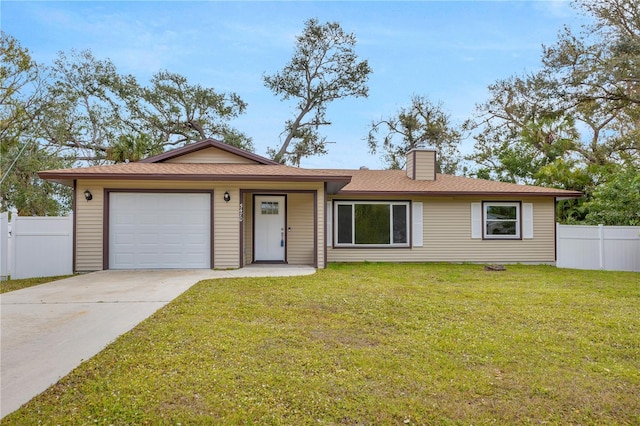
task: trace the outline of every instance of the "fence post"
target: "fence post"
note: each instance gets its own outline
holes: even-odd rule
[[[604,260],[605,256],[604,249],[605,251],[604,244],[604,227],[603,223],[598,225],[599,247],[599,269],[604,270],[605,268],[605,264]]]
[[[6,280],[9,274],[8,267],[8,212],[2,212],[0,215],[0,281]]]
[[[9,270],[11,275],[15,276],[16,268],[16,253],[17,239],[16,235],[18,234],[17,226],[18,228],[18,214],[15,210],[14,212],[12,212],[10,224],[11,228],[11,235],[8,260],[9,264]]]

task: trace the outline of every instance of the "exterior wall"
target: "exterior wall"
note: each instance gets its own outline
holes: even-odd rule
[[[143,181],[78,180],[77,185],[76,222],[76,272],[103,270],[104,189],[142,189],[173,190],[202,189],[214,191],[213,223],[212,228],[214,235],[213,245],[214,261],[213,267],[217,269],[238,268],[240,264],[240,191],[253,190],[265,191],[277,193],[293,190],[317,191],[318,200],[322,200],[324,188],[322,183],[276,182],[237,182]],[[251,237],[247,231],[251,229],[250,215],[251,207],[244,205],[243,230],[244,260],[245,264],[251,261]],[[318,208],[319,235],[318,240],[318,267],[324,267],[324,255],[322,242],[324,217],[323,209]],[[306,195],[312,209],[301,208],[300,213],[312,215],[308,220],[313,223],[313,206],[311,193],[297,194],[301,197]],[[85,201],[83,193],[88,188],[94,196],[90,202]],[[223,200],[224,191],[230,192],[231,199],[228,203]],[[250,194],[245,192],[244,199],[251,199]],[[302,229],[308,222],[302,221]]]
[[[253,223],[253,193],[273,194],[287,194],[287,227],[291,227],[291,232],[287,232],[287,260],[289,264],[302,265],[313,265],[317,262],[319,268],[325,268],[324,247],[324,218],[325,214],[323,206],[324,195],[324,187],[322,183],[262,183],[254,182],[243,187],[244,194],[243,217],[243,266],[253,262]],[[315,222],[318,228],[317,247],[317,260],[315,263],[313,258],[314,246],[314,219],[313,215],[314,209],[314,196],[313,191],[315,191],[317,199],[317,216]]]
[[[229,164],[253,164],[256,162],[240,156],[214,147],[204,149],[191,153],[182,155],[165,161],[168,163],[206,163]]]
[[[406,164],[406,170],[407,176],[411,179],[415,179],[414,174],[415,173],[415,169],[414,156],[412,152],[407,153]]]
[[[435,180],[436,176],[436,171],[435,167],[436,159],[436,152],[429,150],[414,150],[415,159],[414,157],[415,177],[413,177],[417,180],[426,180],[431,181]]]
[[[102,270],[103,248],[103,215],[104,195],[103,188],[98,182],[84,181],[79,181],[77,186],[76,199],[76,208],[75,212],[76,220],[76,260],[75,269],[79,272]],[[87,189],[92,193],[93,197],[92,201],[86,201],[83,192]]]
[[[555,263],[555,203],[552,197],[515,198],[466,196],[462,197],[348,197],[342,196],[329,199],[359,200],[397,200],[423,202],[423,247],[385,249],[367,248],[327,248],[327,261],[332,262],[350,262],[373,261],[408,262],[444,261],[455,262],[514,262]],[[288,234],[287,257],[290,264],[313,264],[313,242],[317,241],[317,266],[325,268],[325,239],[324,228],[326,208],[323,183],[279,182],[200,182],[178,181],[123,181],[81,180],[77,183],[76,220],[76,270],[81,272],[103,269],[103,229],[104,189],[155,189],[170,190],[203,189],[214,191],[213,232],[214,268],[240,268],[240,212],[241,190],[243,195],[242,242],[244,264],[252,263],[252,210],[251,201],[253,193],[288,194],[288,225],[292,230]],[[483,201],[519,201],[533,204],[533,239],[511,240],[484,240],[471,238],[471,203]],[[313,192],[305,192],[314,190],[317,198],[317,217],[313,217]],[[83,193],[87,188],[93,193],[93,200],[86,202]],[[223,200],[224,191],[230,192],[231,199],[228,203]],[[317,240],[313,235],[314,222],[318,228]]]
[[[328,247],[328,262],[388,261],[393,262],[429,262],[433,261],[454,262],[508,262],[555,263],[555,203],[552,197],[509,198],[508,197],[414,197],[411,201],[423,203],[423,247],[385,249],[365,248],[336,248]],[[525,203],[533,203],[533,222],[534,238],[518,240],[484,240],[471,238],[471,203],[482,201],[521,201]],[[338,199],[391,200],[383,197],[353,197],[347,198],[341,197]],[[407,200],[405,198],[395,196],[394,200]]]
[[[304,193],[293,193],[288,195],[287,202],[287,209],[288,217],[287,226],[290,231],[287,232],[287,260],[289,264],[296,265],[314,265],[314,241],[313,198],[312,194]]]
[[[253,198],[251,193],[245,193],[243,203],[243,266],[253,263],[253,249],[252,251],[253,243]]]
[[[219,184],[214,186],[214,206],[212,231],[214,236],[213,240],[214,262],[213,268],[218,269],[231,269],[240,267],[240,244],[239,237],[240,229],[239,214],[240,202],[239,187],[235,184]],[[231,197],[229,202],[224,202],[223,195],[225,191],[228,191]]]

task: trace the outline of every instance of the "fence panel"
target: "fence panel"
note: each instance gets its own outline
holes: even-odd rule
[[[557,266],[563,268],[588,269],[596,269],[640,272],[640,227],[624,226],[603,226],[561,225],[557,224]]]
[[[11,222],[11,260],[10,275],[14,279],[72,274],[72,265],[73,219],[71,215],[64,217],[14,217]]]

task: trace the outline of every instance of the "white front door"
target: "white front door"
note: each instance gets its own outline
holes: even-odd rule
[[[285,257],[286,233],[285,231],[286,196],[255,196],[254,201],[254,261],[258,261],[285,262]]]

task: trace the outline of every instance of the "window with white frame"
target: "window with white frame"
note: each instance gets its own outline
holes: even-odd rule
[[[484,231],[483,236],[486,239],[521,239],[521,223],[520,202],[483,202]]]
[[[335,201],[334,206],[334,234],[335,247],[356,246],[383,247],[387,246],[404,247],[409,247],[409,202],[359,201]]]

